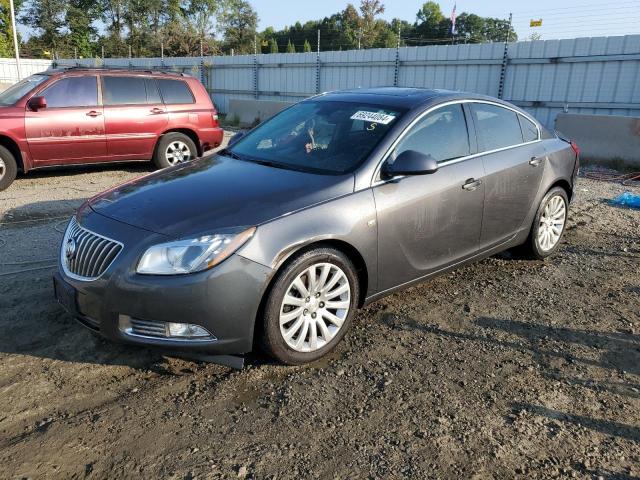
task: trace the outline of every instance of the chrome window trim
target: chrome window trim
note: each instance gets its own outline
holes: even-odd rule
[[[537,132],[537,139],[529,142],[525,142],[482,152],[478,152],[474,154],[445,161],[439,163],[439,168],[451,165],[482,156],[540,142],[542,141],[540,127],[538,123],[533,117],[514,108],[503,104],[487,100],[465,99],[459,99],[446,102],[435,105],[424,111],[411,122],[400,134],[385,153],[375,168],[371,183],[371,187],[377,186],[396,179],[404,178],[404,176],[399,176],[386,180],[380,179],[380,173],[382,166],[396,148],[400,142],[417,123],[421,121],[424,117],[440,108],[452,105],[461,104],[477,103],[493,105],[499,107],[512,111],[517,115],[521,115],[529,120],[536,126]]]
[[[99,234],[82,226],[74,214],[69,221],[63,237],[62,243],[60,249],[60,263],[65,275],[75,280],[86,282],[94,281],[102,277],[108,270],[118,257],[124,248],[124,244],[116,240]],[[121,248],[119,252],[101,274],[96,277],[86,277],[80,276],[69,271],[66,264],[65,247],[72,224],[74,219],[79,228],[105,240],[118,244]]]

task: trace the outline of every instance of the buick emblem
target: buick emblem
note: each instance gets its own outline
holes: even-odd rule
[[[76,243],[74,239],[70,237],[67,241],[65,245],[65,256],[67,260],[72,260],[75,256],[77,248],[77,247]]]

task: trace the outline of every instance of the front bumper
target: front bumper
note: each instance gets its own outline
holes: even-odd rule
[[[262,297],[272,273],[271,269],[236,254],[210,270],[188,275],[164,276],[139,275],[134,272],[140,254],[150,245],[166,238],[90,212],[79,220],[84,227],[97,233],[115,238],[125,244],[122,252],[102,276],[92,281],[79,280],[66,275],[61,265],[54,277],[56,297],[69,313],[84,325],[110,340],[125,343],[161,347],[174,351],[195,351],[214,354],[239,354],[251,351],[255,321]],[[122,317],[138,319],[143,321],[189,323],[205,327],[215,338],[206,340],[166,338],[132,335],[119,327]]]

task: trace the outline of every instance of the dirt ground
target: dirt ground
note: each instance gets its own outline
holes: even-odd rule
[[[158,351],[118,346],[96,339],[66,314],[53,300],[51,274],[66,220],[85,198],[107,187],[151,170],[144,165],[66,170],[22,176],[0,199],[0,478],[272,478],[583,478],[628,479],[640,477],[640,211],[611,207],[606,201],[629,187],[580,179],[563,246],[554,258],[545,262],[518,260],[502,254],[382,300],[359,312],[349,335],[328,359],[305,367],[284,367],[254,353],[243,371],[165,356]]]

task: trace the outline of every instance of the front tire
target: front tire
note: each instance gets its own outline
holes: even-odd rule
[[[174,132],[163,135],[157,145],[153,160],[157,168],[164,168],[186,162],[197,157],[198,152],[195,144],[191,138],[182,133],[177,132]]]
[[[7,148],[0,146],[0,191],[7,189],[14,181],[17,175],[17,163],[14,156]]]
[[[544,196],[536,213],[529,237],[524,245],[527,256],[541,260],[553,254],[559,247],[567,223],[568,207],[569,203],[566,191],[560,187],[554,187]]]
[[[327,248],[317,248],[302,253],[289,262],[278,275],[270,292],[264,309],[264,329],[262,343],[267,353],[283,363],[291,365],[298,365],[314,361],[324,356],[336,346],[348,331],[358,304],[359,286],[355,267],[348,257],[338,250]]]

